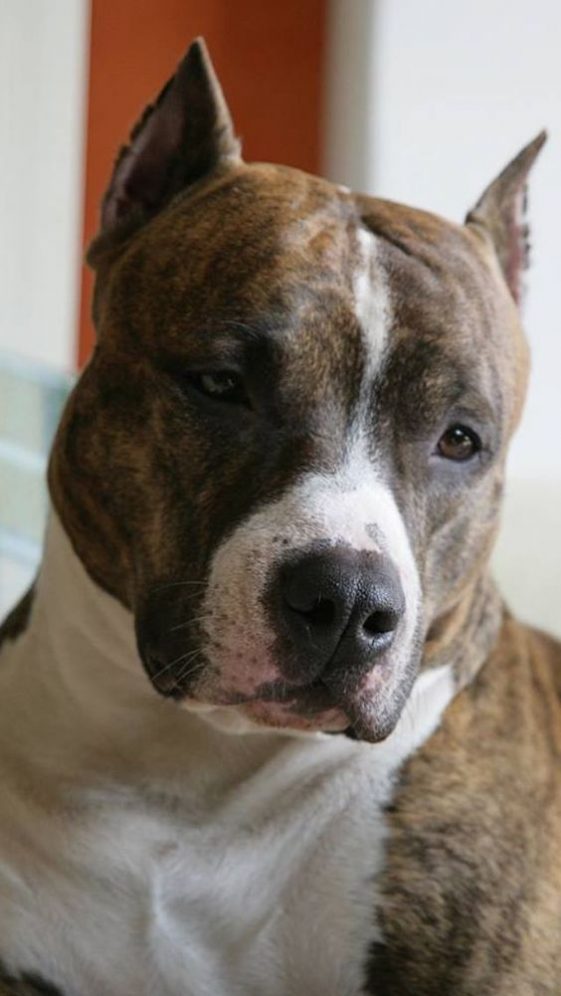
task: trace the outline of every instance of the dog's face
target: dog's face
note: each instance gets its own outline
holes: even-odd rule
[[[488,198],[497,214],[497,185],[489,189],[467,226],[456,226],[411,209],[359,196],[292,169],[240,163],[218,86],[200,48],[192,48],[174,81],[121,158],[105,203],[105,232],[91,254],[99,273],[96,297],[97,349],[68,406],[50,466],[53,497],[76,547],[92,576],[134,610],[141,660],[156,689],[190,707],[229,706],[263,725],[310,730],[352,729],[358,737],[376,741],[391,733],[411,689],[431,627],[445,619],[482,571],[495,533],[506,446],[518,418],[525,385],[525,351],[513,296],[517,293],[520,243],[517,231],[500,244],[502,218],[510,223],[535,149],[526,152],[490,235]],[[186,124],[182,119],[176,144],[171,143],[169,121],[177,122],[180,103],[197,110],[188,169],[177,170],[178,154],[185,163]]]

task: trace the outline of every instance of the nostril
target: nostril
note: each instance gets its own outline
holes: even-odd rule
[[[332,626],[336,618],[336,609],[333,601],[326,598],[318,598],[312,605],[304,607],[288,603],[291,609],[309,622],[313,626],[326,628]]]
[[[398,621],[398,614],[392,610],[377,610],[368,616],[363,625],[364,631],[370,636],[376,636],[393,632],[396,629]]]

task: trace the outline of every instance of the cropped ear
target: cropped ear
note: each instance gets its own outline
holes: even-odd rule
[[[465,223],[484,231],[494,247],[507,283],[516,303],[520,305],[522,294],[522,276],[529,263],[529,227],[526,220],[527,192],[527,181],[530,170],[546,140],[548,134],[544,130],[522,150],[487,188],[476,205],[467,215]]]
[[[163,208],[175,194],[188,185],[200,179],[222,164],[240,159],[240,147],[234,133],[230,114],[203,39],[199,38],[193,42],[175,74],[164,87],[153,104],[148,106],[131,133],[129,144],[122,149],[117,159],[109,186],[103,200],[101,214],[101,236],[121,225],[127,229],[150,218]]]

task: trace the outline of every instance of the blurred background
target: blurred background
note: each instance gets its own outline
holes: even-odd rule
[[[475,0],[460,5],[440,0],[289,0],[276,4],[256,0],[0,0],[0,562],[0,612],[12,602],[33,576],[39,554],[46,503],[43,479],[47,449],[66,393],[93,346],[90,313],[91,280],[81,263],[83,249],[95,232],[98,207],[116,152],[141,109],[158,90],[196,34],[205,34],[249,159],[282,161],[377,195],[405,201],[460,221],[486,185],[512,156],[545,125],[551,138],[531,177],[530,206],[534,249],[524,320],[533,352],[533,374],[524,423],[513,447],[503,528],[496,556],[496,571],[510,603],[523,618],[561,633],[561,334],[557,293],[561,277],[561,5],[555,0]]]

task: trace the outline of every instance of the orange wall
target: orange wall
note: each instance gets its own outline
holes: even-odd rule
[[[84,247],[96,232],[99,204],[109,177],[113,158],[145,104],[155,95],[174,68],[194,36],[204,34],[225,91],[247,159],[279,161],[313,171],[319,169],[322,83],[326,9],[326,0],[206,0],[91,0],[90,72],[86,160],[84,224]],[[92,277],[84,268],[81,298],[78,360],[81,365],[89,354],[93,339],[90,315]]]

